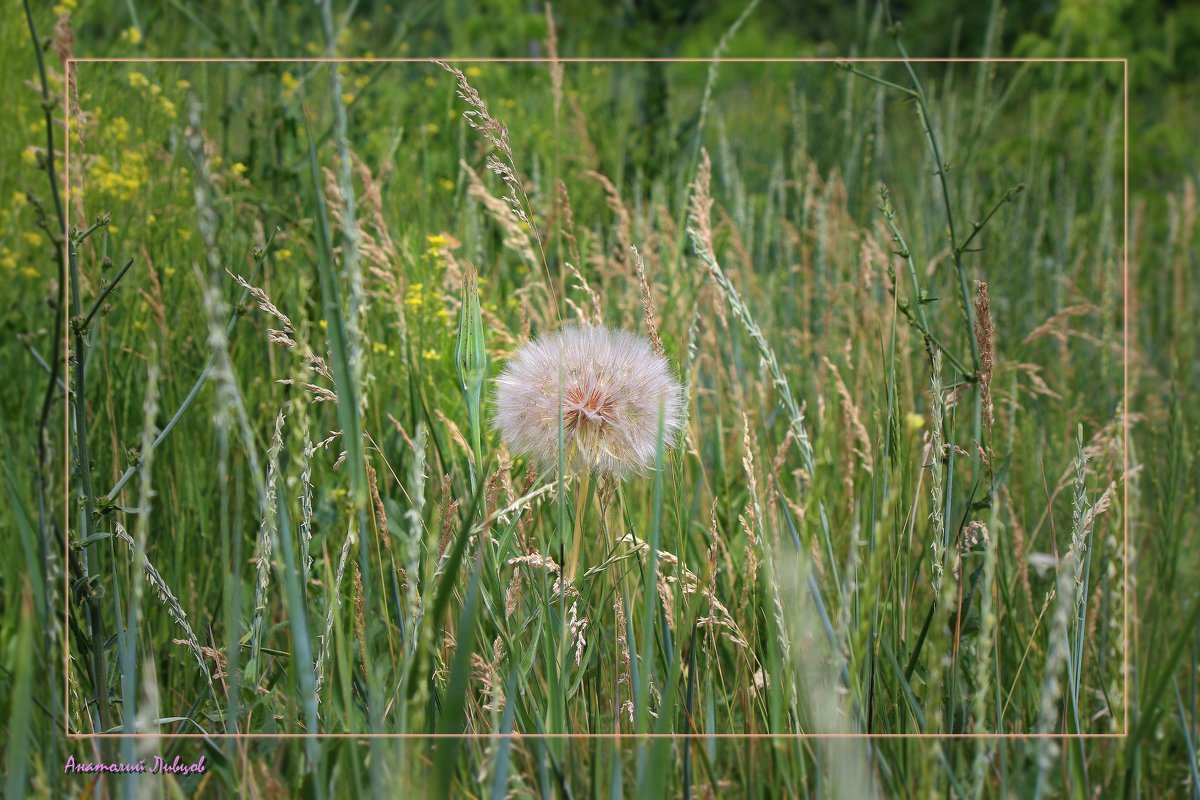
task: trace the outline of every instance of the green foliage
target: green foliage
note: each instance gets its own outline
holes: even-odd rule
[[[209,775],[160,778],[165,794],[359,796],[421,790],[450,795],[1057,796],[1195,794],[1197,410],[1185,399],[1199,387],[1193,147],[1197,11],[1121,1],[1053,4],[897,4],[912,54],[1131,55],[1129,285],[1123,282],[1124,73],[1121,64],[857,64],[858,75],[823,64],[567,64],[561,99],[545,64],[457,64],[507,131],[520,194],[487,170],[488,146],[463,118],[453,79],[431,64],[77,64],[72,99],[70,222],[107,221],[63,243],[48,175],[40,78],[27,30],[0,27],[13,92],[0,132],[0,316],[4,324],[5,567],[0,572],[0,699],[7,796],[70,796],[89,790],[62,762],[134,752],[133,742],[67,740],[60,734],[136,725],[160,732],[163,757],[208,758]],[[506,450],[490,424],[490,376],[526,337],[581,318],[648,333],[652,320],[688,394],[688,434],[674,449],[660,442],[657,469],[619,484],[568,477]],[[327,48],[312,4],[175,3],[31,9],[38,32],[80,55],[321,55]],[[362,0],[332,34],[339,55],[543,55],[548,27],[541,9],[513,2],[392,5]],[[744,9],[739,5],[630,1],[614,9],[572,1],[553,8],[561,54],[707,56]],[[882,7],[818,2],[793,10],[764,3],[734,35],[726,55],[893,54]],[[1060,733],[1129,734],[1126,739],[736,739],[726,733]],[[313,731],[418,736],[412,739],[228,739],[226,733],[299,734]],[[60,246],[77,255],[72,311],[62,311]],[[50,97],[66,89],[54,45],[44,48]],[[50,463],[39,469],[39,425],[48,384]],[[628,246],[645,256],[650,317]],[[117,796],[142,788],[141,777],[103,783]],[[120,543],[141,526],[146,562]],[[628,738],[539,739],[538,733],[610,734]],[[711,234],[695,201],[712,191]],[[66,11],[76,40],[51,32]],[[64,174],[62,127],[50,167]],[[162,413],[146,419],[148,389]]]

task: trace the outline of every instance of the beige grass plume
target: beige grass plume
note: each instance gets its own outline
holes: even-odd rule
[[[682,426],[681,388],[664,357],[656,353],[647,340],[626,331],[587,325],[566,327],[525,344],[512,356],[497,379],[495,424],[511,451],[527,454],[546,467],[558,463],[560,408],[565,457],[569,470],[577,472],[590,470],[618,477],[653,466],[656,455],[660,412],[666,448],[673,445]]]

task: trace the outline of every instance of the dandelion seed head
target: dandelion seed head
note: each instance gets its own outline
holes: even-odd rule
[[[567,468],[575,472],[590,470],[619,477],[652,467],[656,456],[660,413],[665,447],[672,447],[682,426],[681,389],[665,358],[655,352],[648,341],[629,332],[583,324],[545,335],[522,346],[505,366],[497,380],[495,424],[510,450],[528,455],[544,466],[557,464],[560,420]]]

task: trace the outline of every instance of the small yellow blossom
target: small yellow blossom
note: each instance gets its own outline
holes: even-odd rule
[[[923,415],[911,412],[910,412],[905,415],[905,421],[906,427],[911,431],[915,431],[925,426],[925,419]]]
[[[482,75],[482,69],[478,66],[468,66],[464,71],[465,75],[469,77],[478,77]]]
[[[25,192],[21,191],[15,191],[12,196],[12,205],[16,207],[24,206],[27,202],[27,197]]]
[[[300,81],[288,71],[284,71],[280,79],[283,88],[285,97],[289,97],[296,92],[300,85]]]
[[[424,131],[427,136],[436,136],[440,129],[437,125],[432,123],[429,123],[424,126]]]
[[[31,266],[25,266],[21,271],[22,275],[28,278],[36,278],[40,276],[39,271],[35,268]]]
[[[175,119],[177,115],[177,110],[175,104],[169,99],[165,97],[161,97],[160,102],[163,110],[166,116],[170,119]]]
[[[192,234],[191,230],[186,228],[181,228],[177,230],[181,241],[186,242],[190,241]]]
[[[449,309],[443,306],[437,310],[436,315],[437,318],[443,321],[447,321],[451,319],[451,313]]]
[[[41,237],[35,232],[29,231],[25,231],[22,236],[28,244],[35,246],[41,244]]]
[[[185,91],[191,87],[191,85],[189,81],[185,79],[180,79],[176,81],[175,85],[178,90]]]
[[[248,171],[248,167],[244,163],[240,162],[235,162],[232,166],[233,172],[239,175],[244,175]]]
[[[150,83],[145,74],[135,71],[131,71],[128,76],[128,80],[131,87],[136,88],[146,88]]]
[[[291,258],[293,254],[291,250],[286,248],[278,250],[276,256],[278,260],[287,260]]]
[[[129,122],[123,117],[118,116],[109,122],[108,128],[117,143],[123,143],[127,140],[130,129]]]
[[[322,331],[327,329],[327,322],[325,319],[321,319],[317,322]]]
[[[59,3],[52,7],[52,12],[56,17],[60,17],[65,15],[69,13],[71,9],[64,4]]]
[[[173,277],[176,273],[176,268],[172,266],[168,266],[164,268],[164,274],[168,277]]]
[[[121,33],[121,40],[127,41],[131,44],[137,46],[142,40],[142,33],[136,26],[132,26]]]
[[[449,179],[443,178],[439,182],[440,187],[447,192],[452,192],[455,188],[455,183]]]
[[[156,83],[152,83],[149,88],[151,94],[156,96],[161,94],[162,88]]]
[[[437,250],[443,249],[447,244],[447,239],[443,234],[427,235],[427,241],[432,249]]]
[[[377,353],[385,353],[388,349],[385,343],[381,342],[373,342],[372,347],[373,351]]]
[[[349,105],[354,102],[355,97],[353,93],[349,92],[344,92],[341,97],[343,104]]]
[[[0,256],[0,267],[6,270],[12,270],[16,268],[17,262],[14,256],[5,254],[7,255]]]
[[[152,213],[147,216],[146,221],[147,223],[152,225],[157,222],[157,216]]]
[[[414,310],[419,309],[423,303],[423,298],[422,294],[423,288],[423,284],[419,283],[413,283],[408,288],[404,300],[405,305]]]
[[[29,165],[36,165],[38,160],[36,150],[31,146],[24,148],[21,154],[22,161]]]
[[[430,361],[436,361],[439,357],[439,353],[435,350],[431,349],[426,349],[422,354],[424,359]]]

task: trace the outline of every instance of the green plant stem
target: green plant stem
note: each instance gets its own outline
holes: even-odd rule
[[[94,538],[95,511],[88,443],[88,433],[86,413],[86,376],[87,342],[83,325],[73,325],[75,368],[73,376],[74,394],[72,405],[75,424],[75,451],[77,459],[83,509],[80,525],[82,540],[87,542],[83,563],[85,583],[97,574],[99,562],[99,541]],[[107,665],[102,616],[90,585],[84,589],[87,593],[93,677],[93,690],[100,730],[108,730]],[[69,238],[68,245],[71,301],[75,319],[82,319],[82,289],[77,248],[98,225],[94,225],[83,233]]]
[[[934,160],[947,220],[951,247],[960,290],[960,295],[971,351],[973,374],[978,374],[980,361],[979,347],[975,331],[973,307],[970,298],[969,287],[961,257],[962,251],[958,244],[952,207],[945,168],[937,135],[934,130],[923,88],[909,60],[908,55],[897,35],[895,41],[903,59],[903,64],[914,86],[915,93],[912,95],[917,103],[925,134],[929,142]]]
[[[922,300],[922,293],[915,264],[912,258],[911,251],[895,222],[895,213],[886,194],[886,190],[881,190],[881,209],[884,215],[886,224],[900,250],[898,254],[905,259],[912,285],[914,299],[912,303],[916,309],[915,315],[909,304],[896,304],[899,309],[914,327],[945,355],[950,363],[972,382],[976,381],[976,376],[964,366],[961,362],[931,331]]]
[[[959,253],[966,252],[969,246],[990,220],[1005,204],[1012,201],[1014,196],[1018,193],[1024,190],[1024,184],[1020,184],[1007,191],[994,205],[983,218],[974,224],[972,232],[958,245],[957,250]]]
[[[148,452],[140,454],[138,460],[130,465],[106,495],[103,504],[106,509],[113,504],[120,493],[137,472],[143,460],[151,453],[158,448],[190,407],[207,381],[215,366],[216,354],[210,354],[205,366],[189,392],[173,415],[159,432]],[[255,281],[278,229],[271,234],[262,249],[249,282]],[[231,333],[242,313],[235,307],[225,328],[227,337]],[[249,296],[249,289],[242,292],[237,306],[244,304]]]
[[[50,94],[42,47],[37,32],[29,0],[23,0],[23,7],[38,69],[46,144],[46,171],[58,223],[57,234],[48,232],[54,248],[58,276],[47,383],[43,395],[37,430],[35,484],[37,493],[40,555],[44,571],[51,562],[50,539],[56,538],[59,546],[65,545],[61,529],[50,521],[47,502],[48,438],[47,434],[53,402],[59,387],[67,394],[61,376],[63,365],[62,352],[66,313],[67,268],[63,248],[63,240],[66,233],[66,219],[55,166],[56,152],[54,133],[53,101]],[[54,632],[46,625],[43,631],[43,646],[46,653],[52,652]],[[44,607],[51,607],[53,594],[49,581],[43,575]],[[56,682],[52,682],[52,695],[56,708],[61,703]],[[93,599],[89,605],[88,617],[97,614]]]
[[[131,256],[123,266],[112,282],[107,286],[103,290],[93,303],[88,313],[82,322],[80,326],[85,332],[94,318],[101,308],[103,303],[108,296],[114,291],[121,280],[132,266],[134,260]]]

